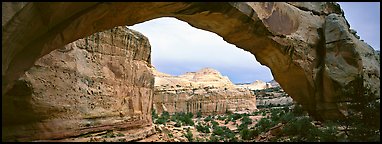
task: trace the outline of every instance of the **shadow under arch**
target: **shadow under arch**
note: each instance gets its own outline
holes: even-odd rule
[[[275,79],[292,98],[303,105],[309,113],[319,119],[327,117],[325,111],[317,113],[317,103],[323,101],[322,92],[317,92],[320,88],[312,75],[300,66],[293,62],[292,58],[295,58],[294,49],[286,44],[284,35],[288,35],[297,31],[300,25],[306,22],[298,17],[298,10],[287,6],[283,3],[231,3],[227,2],[221,3],[200,3],[178,2],[156,2],[144,3],[140,2],[114,3],[107,2],[99,3],[67,3],[28,3],[8,21],[3,25],[2,62],[3,93],[10,89],[15,81],[20,77],[22,73],[30,68],[37,59],[56,49],[62,48],[66,44],[100,31],[110,29],[116,26],[131,25],[161,17],[173,17],[186,22],[194,27],[216,33],[226,41],[255,55],[258,61],[270,68]],[[314,39],[315,47],[320,47],[318,33]],[[335,111],[335,116],[341,115],[337,109],[331,109],[328,111]],[[295,45],[299,44],[295,39]]]

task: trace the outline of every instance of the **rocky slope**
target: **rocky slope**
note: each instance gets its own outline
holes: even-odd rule
[[[18,80],[16,85],[3,97],[3,119],[2,136],[3,140],[10,141],[16,139],[20,141],[39,139],[56,139],[73,136],[86,133],[119,128],[124,128],[135,129],[134,133],[139,134],[142,128],[149,128],[152,123],[151,118],[151,110],[154,78],[150,71],[150,55],[151,49],[148,39],[140,33],[125,27],[117,27],[110,30],[97,33],[85,38],[76,41],[64,47],[51,52],[38,60],[33,67],[29,70]]]
[[[254,93],[256,96],[257,101],[256,102],[256,106],[259,108],[277,106],[286,106],[294,104],[294,102],[292,98],[287,94],[285,92],[281,87],[277,86],[269,88],[260,90],[255,90]],[[277,82],[274,81],[273,84],[277,85]]]
[[[256,109],[256,98],[251,91],[245,89],[237,88],[235,86],[226,76],[222,76],[219,71],[209,68],[205,68],[195,72],[189,72],[183,75],[177,76],[173,76],[159,72],[154,69],[152,69],[155,76],[155,89],[153,101],[153,106],[159,114],[166,110],[170,113],[181,112],[189,112],[196,113],[200,111],[203,114],[224,113],[228,110],[234,111],[241,110],[250,110],[252,111]]]

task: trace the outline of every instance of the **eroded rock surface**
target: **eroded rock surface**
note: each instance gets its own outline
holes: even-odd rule
[[[153,101],[153,107],[157,113],[162,113],[164,110],[170,113],[181,112],[190,112],[195,114],[200,111],[204,115],[216,113],[214,114],[224,113],[228,110],[233,111],[248,110],[253,112],[256,108],[256,97],[250,89],[238,88],[230,81],[228,77],[220,75],[220,72],[211,68],[205,68],[195,72],[188,72],[182,75],[176,76],[172,76],[158,71],[154,69],[152,69],[155,76],[155,89]]]
[[[51,52],[38,60],[33,67],[29,70],[18,80],[16,85],[3,97],[3,115],[2,136],[3,140],[11,140],[15,139],[23,141],[28,140],[61,138],[78,135],[83,133],[120,128],[128,128],[136,129],[134,133],[138,134],[141,128],[149,127],[152,123],[151,118],[151,110],[154,78],[150,71],[150,55],[151,49],[148,39],[140,33],[125,27],[115,27],[117,28],[94,34],[86,38],[78,40],[64,47]]]

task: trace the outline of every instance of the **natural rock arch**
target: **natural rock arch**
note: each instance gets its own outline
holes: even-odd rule
[[[369,84],[379,92],[379,65],[375,65],[374,57],[364,57],[363,54],[374,54],[367,45],[359,40],[351,33],[341,10],[336,3],[241,3],[190,3],[186,2],[114,3],[9,3],[2,2],[3,11],[2,20],[3,24],[2,63],[3,94],[10,89],[15,81],[23,72],[31,67],[36,60],[55,49],[61,48],[65,45],[76,40],[100,31],[110,29],[116,26],[130,25],[161,17],[173,17],[187,22],[194,27],[210,31],[222,36],[224,40],[254,54],[259,62],[269,67],[274,77],[291,97],[301,104],[313,116],[318,119],[336,119],[343,116],[340,96],[344,93],[343,89],[352,84],[373,83],[377,80],[378,84]],[[358,76],[363,76],[363,81],[356,81]],[[336,29],[341,29],[343,33],[332,32]]]

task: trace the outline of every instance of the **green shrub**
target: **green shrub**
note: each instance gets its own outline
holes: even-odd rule
[[[243,117],[242,116],[241,114],[234,113],[236,114],[231,115],[233,116],[231,121],[233,122]]]
[[[207,141],[210,142],[218,142],[219,141],[219,137],[215,136],[216,135],[211,135],[210,138],[211,139]]]
[[[240,133],[241,138],[245,140],[250,140],[254,138],[254,137],[258,135],[258,132],[256,130],[252,129],[249,129],[245,128],[241,130]]]
[[[202,115],[201,111],[198,111],[197,114],[197,118],[203,117],[202,116]]]
[[[200,123],[197,125],[196,126],[197,131],[204,133],[210,133],[209,127],[207,126],[200,125]]]
[[[166,111],[165,111],[161,114],[161,118],[162,117],[165,119],[169,119],[170,118],[170,114]]]
[[[218,118],[216,119],[221,120],[225,120],[227,118],[224,116],[218,116]]]
[[[264,118],[263,118],[261,119],[260,119],[258,123],[254,126],[256,126],[256,130],[257,128],[261,134],[261,132],[265,132],[267,131],[273,126],[275,125],[272,125],[272,121],[268,119]]]
[[[153,121],[158,118],[158,114],[157,114],[155,109],[152,109],[152,119]]]
[[[213,120],[212,119],[211,115],[210,115],[203,120],[206,122]]]
[[[167,120],[162,118],[158,118],[155,122],[155,124],[164,124],[168,121]]]
[[[249,116],[244,116],[241,120],[242,123],[251,124],[252,124],[252,119],[249,118]]]
[[[288,112],[284,114],[280,117],[280,122],[282,123],[286,123],[292,121],[295,117],[293,113],[289,112]]]
[[[187,141],[191,142],[193,141],[193,135],[189,128],[187,129],[187,133],[183,135],[189,140]]]
[[[177,127],[181,127],[182,125],[183,124],[179,121],[178,120],[174,126]]]
[[[171,116],[171,121],[177,122],[178,124],[178,120],[180,124],[188,125],[193,126],[194,124],[193,119],[192,121],[193,116],[194,115],[189,113],[185,114],[186,113],[182,112],[177,113],[179,112],[175,113],[175,114]]]
[[[166,134],[168,135],[168,137],[172,138],[173,136],[173,134],[171,133]]]
[[[213,129],[213,134],[216,135],[223,135],[224,132],[222,127],[220,126],[218,126]]]
[[[320,132],[317,135],[319,136],[319,140],[322,142],[335,142],[339,141],[340,138],[336,136],[338,132],[339,131],[337,127],[339,126],[338,123],[336,123],[332,121],[325,121],[327,122],[323,123],[323,127],[322,127]]]
[[[154,122],[157,124],[165,124],[167,121],[168,123],[168,121],[170,117],[169,113],[166,111],[165,111],[161,114],[160,118],[159,116],[158,119]]]
[[[228,110],[227,108],[225,113],[228,115],[230,115],[234,112]]]
[[[308,117],[300,117],[286,124],[284,128],[282,129],[283,133],[287,134],[290,136],[296,136],[294,140],[295,141],[316,141],[319,139],[316,137],[320,132],[317,127],[316,127],[311,123],[311,119]]]
[[[212,119],[211,123],[213,126],[214,127],[219,126],[219,123],[213,120]]]
[[[295,116],[301,116],[306,115],[306,113],[300,104],[295,104],[295,105],[292,111]]]
[[[192,114],[194,113],[188,112],[186,116],[188,118],[193,118],[194,115]]]

